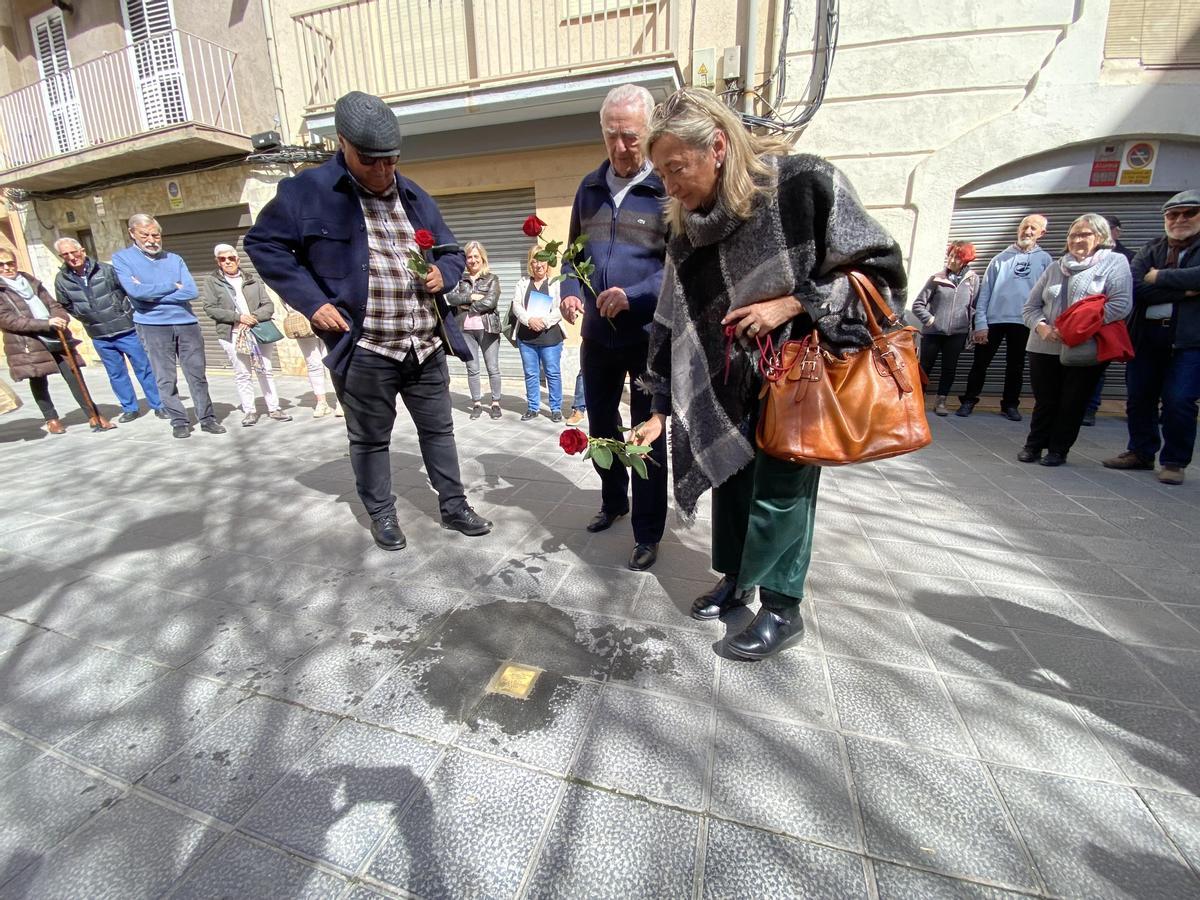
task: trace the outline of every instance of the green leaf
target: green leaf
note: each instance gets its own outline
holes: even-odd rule
[[[593,457],[593,446],[589,444],[588,448],[587,448],[582,457],[584,460],[589,459]]]
[[[549,250],[540,250],[534,254],[534,259],[544,262],[551,266],[557,265],[557,253]]]
[[[548,252],[554,254],[558,254],[561,250],[563,242],[559,240],[552,241],[547,241],[544,248],[544,252]]]
[[[597,465],[606,470],[611,468],[613,460],[613,453],[609,448],[602,446],[595,446],[593,449],[593,457]]]
[[[628,445],[627,451],[634,454],[644,455],[650,453],[652,449],[650,445]]]
[[[648,474],[645,460],[640,456],[634,456],[631,461],[631,467],[637,475],[644,479],[648,478]]]

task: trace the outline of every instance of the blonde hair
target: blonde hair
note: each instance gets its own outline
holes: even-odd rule
[[[530,246],[527,256],[527,274],[531,277],[533,277],[532,266],[535,254],[541,251],[541,246],[536,243]],[[547,264],[547,272],[554,267],[548,264]]]
[[[15,262],[19,262],[16,252],[3,245],[0,245],[0,258],[7,259]]]
[[[484,274],[490,273],[487,251],[480,242],[472,240],[467,242],[462,248],[464,257],[474,250],[478,252],[481,258],[482,264],[480,272]]]
[[[756,136],[747,131],[736,114],[709,91],[682,88],[657,107],[651,117],[646,143],[647,154],[651,153],[655,142],[667,134],[673,136],[690,148],[711,152],[719,132],[725,136],[727,150],[722,166],[718,169],[717,200],[739,219],[749,219],[756,197],[773,192],[770,179],[771,168],[763,156],[787,153],[787,145],[772,138]],[[668,221],[673,232],[682,233],[686,211],[676,199],[670,199],[668,206]]]

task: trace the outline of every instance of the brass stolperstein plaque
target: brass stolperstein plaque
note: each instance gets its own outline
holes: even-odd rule
[[[541,670],[531,667],[505,662],[493,676],[487,687],[487,692],[507,695],[522,700],[528,698],[534,684]]]

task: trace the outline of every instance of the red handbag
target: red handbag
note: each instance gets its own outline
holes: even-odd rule
[[[861,303],[871,339],[871,346],[839,356],[821,347],[817,330],[802,340],[786,341],[775,353],[768,342],[759,364],[763,375],[762,406],[756,433],[757,445],[770,456],[797,463],[833,466],[884,459],[917,450],[931,443],[932,438],[925,410],[916,345],[917,328],[903,325],[893,316],[872,282],[859,271],[846,273]],[[888,331],[881,327],[874,311],[878,310]]]

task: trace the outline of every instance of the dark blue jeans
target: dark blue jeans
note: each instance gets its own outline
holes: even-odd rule
[[[114,392],[124,412],[135,412],[139,409],[137,399],[126,364],[127,358],[141,386],[149,406],[157,411],[162,405],[154,374],[147,354],[137,334],[132,332],[108,338],[93,338],[93,345],[103,364]]]
[[[1196,435],[1198,404],[1200,397],[1200,348],[1172,349],[1173,329],[1146,323],[1135,347],[1135,359],[1126,366],[1127,402],[1128,450],[1152,460],[1161,449],[1159,460],[1162,465],[1185,467],[1191,462]]]

